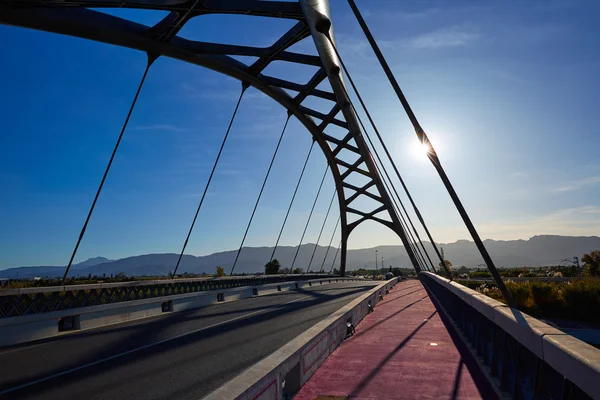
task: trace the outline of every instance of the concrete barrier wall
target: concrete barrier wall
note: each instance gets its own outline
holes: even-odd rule
[[[206,306],[223,302],[229,302],[251,297],[262,296],[316,285],[320,285],[345,281],[360,280],[356,278],[326,278],[301,281],[281,282],[227,289],[221,289],[177,295],[164,296],[147,299],[71,309],[39,314],[0,319],[0,347],[8,346],[51,337],[75,331],[96,328],[129,321],[156,316],[166,313],[182,311]],[[70,319],[74,322],[72,328],[64,332],[59,332],[59,321],[66,318]],[[166,310],[163,312],[163,303],[166,303]],[[222,301],[219,301],[218,295],[222,295]]]
[[[376,307],[380,295],[382,296],[398,282],[398,277],[388,281],[384,282],[318,323],[270,355],[207,396],[204,400],[278,400],[291,397],[311,377],[324,361],[345,338],[346,330],[346,323],[349,319],[356,327],[369,311],[368,303]]]
[[[437,284],[444,287],[508,334],[537,357],[545,362],[563,376],[594,399],[600,399],[600,350],[520,311],[464,286],[428,272],[421,272],[420,275],[427,287],[427,279],[431,279]],[[440,304],[443,308],[445,304]]]
[[[4,289],[0,290],[0,297],[4,296],[55,292],[83,290],[121,288],[128,288],[142,286],[167,285],[171,285],[179,283],[188,283],[195,282],[220,284],[219,283],[227,284],[232,281],[241,281],[239,280],[253,281],[276,279],[279,283],[325,279],[336,279],[335,277],[319,274],[314,275],[310,274],[298,275],[300,274],[293,274],[287,275],[284,274],[280,275],[260,275],[215,277],[183,278],[151,280],[144,280],[119,282],[56,286],[42,287],[34,287],[11,289]]]

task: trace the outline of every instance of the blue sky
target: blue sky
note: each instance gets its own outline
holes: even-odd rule
[[[597,235],[600,224],[600,131],[600,75],[600,31],[597,25],[600,5],[593,1],[488,2],[430,1],[361,1],[357,2],[446,169],[482,237],[502,240],[528,238],[536,234]],[[0,151],[0,268],[21,265],[62,265],[67,263],[145,66],[145,55],[135,51],[78,39],[0,25],[2,93],[0,101],[2,128]],[[100,256],[115,258],[147,253],[179,252],[240,91],[240,83],[214,72],[161,57],[152,67],[76,259]],[[237,248],[287,114],[278,104],[252,88],[245,95],[187,252],[198,255]],[[436,173],[424,156],[414,150],[416,140],[411,127],[344,0],[332,0],[332,14],[339,48],[438,243],[469,238]],[[292,118],[246,243],[250,246],[273,246],[310,143],[310,135]],[[241,16],[204,16],[189,23],[180,35],[189,39],[262,46],[272,44],[294,22]],[[281,244],[296,246],[326,164],[321,152],[314,151]],[[392,232],[374,223],[365,223],[352,233],[349,244],[352,249],[401,242]],[[329,175],[304,242],[315,242],[334,188]],[[264,72],[305,82],[312,74],[312,69],[290,67],[279,61]],[[163,13],[120,10],[115,14],[152,26]],[[329,216],[321,243],[328,241],[337,218]],[[313,52],[310,38],[297,46],[296,51]]]

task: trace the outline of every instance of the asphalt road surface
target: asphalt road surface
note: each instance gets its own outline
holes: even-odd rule
[[[376,282],[347,282],[318,286],[211,306],[205,308],[162,316],[135,322],[68,335],[19,347],[0,350],[0,399],[82,399],[86,400],[107,399],[200,399],[277,349],[310,327],[374,286]]]

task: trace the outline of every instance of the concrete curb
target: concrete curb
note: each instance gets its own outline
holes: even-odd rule
[[[384,296],[387,289],[392,288],[398,281],[398,277],[381,284],[332,314],[292,340],[269,356],[257,363],[204,398],[204,400],[279,400],[285,398],[291,398],[317,370],[324,361],[344,340],[346,331],[346,323],[349,319],[355,327],[366,315],[369,311],[369,304],[374,308],[380,296]]]

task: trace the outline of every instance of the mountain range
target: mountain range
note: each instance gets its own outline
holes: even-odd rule
[[[557,265],[564,259],[576,256],[581,258],[584,253],[600,249],[600,236],[581,237],[541,235],[525,240],[498,241],[489,239],[484,241],[486,247],[497,267]],[[174,269],[178,255],[173,253],[164,254],[147,254],[112,260],[102,257],[91,258],[83,262],[73,265],[70,276],[80,276],[124,273],[129,276],[154,275],[166,275]],[[372,270],[375,266],[375,250],[378,254],[377,267],[381,267],[382,256],[385,266],[410,267],[409,258],[403,246],[386,245],[372,248],[347,250],[347,270],[353,270],[364,267]],[[184,255],[177,273],[213,273],[217,265],[224,267],[227,274],[231,270],[237,251],[231,250],[203,256]],[[466,240],[460,240],[453,243],[437,244],[443,249],[445,258],[451,261],[454,266],[476,267],[483,262],[473,242]],[[253,273],[262,271],[265,263],[270,259],[273,247],[243,247],[235,271],[239,273]],[[60,277],[64,272],[64,266],[29,266],[0,270],[0,278]],[[320,269],[322,264],[325,271],[330,271],[337,248],[329,248],[326,263],[322,263],[328,247],[318,246],[311,264],[311,270]],[[291,267],[297,247],[281,246],[277,248],[275,256],[281,263],[283,267]],[[315,246],[314,244],[301,245],[294,267],[307,269]],[[434,247],[428,242],[423,243],[435,265]],[[340,264],[337,256],[336,267]]]

